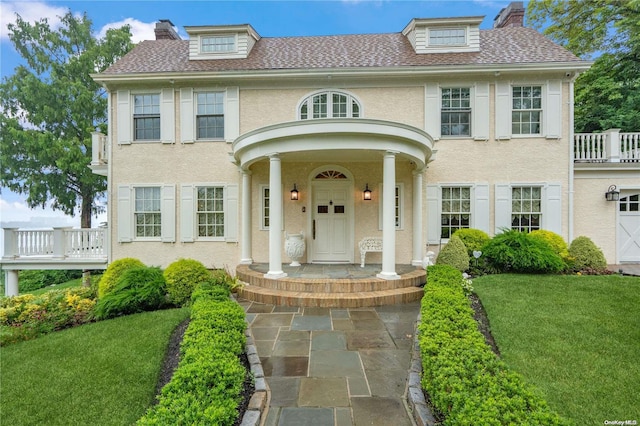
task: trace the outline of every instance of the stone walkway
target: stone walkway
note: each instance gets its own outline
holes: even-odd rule
[[[402,426],[415,424],[406,411],[404,397],[408,372],[410,367],[414,328],[419,311],[419,303],[356,309],[302,308],[259,304],[244,300],[238,300],[245,310],[271,395],[265,426],[300,426],[387,425]]]

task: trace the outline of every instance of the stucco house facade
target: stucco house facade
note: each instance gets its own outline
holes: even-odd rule
[[[108,176],[109,260],[134,256],[147,264],[165,267],[179,257],[197,258],[209,268],[234,267],[240,264],[269,263],[265,278],[285,277],[281,264],[291,262],[284,249],[286,234],[303,234],[305,248],[301,263],[360,263],[359,242],[366,237],[382,238],[382,251],[367,254],[367,262],[382,264],[378,278],[397,279],[396,264],[420,265],[427,251],[437,251],[455,230],[465,227],[479,228],[493,236],[505,227],[522,230],[549,229],[569,240],[585,234],[602,247],[609,263],[640,262],[640,217],[638,213],[640,163],[619,160],[638,148],[638,140],[615,161],[610,154],[602,161],[576,161],[576,136],[573,131],[573,85],[576,77],[591,65],[522,24],[522,11],[515,2],[497,16],[492,30],[479,29],[483,16],[414,19],[397,33],[306,37],[261,37],[251,25],[184,27],[190,38],[182,41],[168,20],[157,23],[156,40],[143,41],[105,72],[92,76],[109,90],[109,134],[95,136],[93,171]],[[603,195],[614,184],[621,200],[609,203]],[[598,143],[619,143],[621,135],[613,130]]]

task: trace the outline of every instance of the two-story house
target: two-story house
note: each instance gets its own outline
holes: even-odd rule
[[[298,37],[261,37],[251,25],[184,27],[190,38],[182,41],[168,20],[157,23],[156,40],[144,41],[104,72],[93,77],[108,89],[109,132],[95,141],[93,171],[108,176],[109,260],[130,256],[163,268],[179,257],[197,258],[210,268],[260,263],[269,265],[264,278],[279,279],[286,275],[281,264],[290,262],[284,250],[285,234],[304,234],[303,263],[360,263],[359,242],[366,237],[381,237],[381,253],[368,253],[366,261],[381,264],[378,278],[397,280],[396,264],[421,264],[427,250],[437,250],[455,230],[472,226],[493,235],[505,228],[522,230],[549,229],[569,240],[585,234],[602,247],[609,262],[640,261],[640,170],[638,160],[638,135],[625,136],[626,150],[617,131],[596,137],[587,134],[579,145],[573,131],[573,87],[576,77],[591,66],[534,30],[524,27],[522,3],[514,2],[496,17],[493,29],[481,30],[482,16],[414,19],[397,33]],[[608,202],[604,194],[614,184],[620,201]]]

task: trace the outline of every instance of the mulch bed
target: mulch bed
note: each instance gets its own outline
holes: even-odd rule
[[[156,395],[159,396],[163,387],[171,380],[174,372],[178,365],[180,357],[180,346],[185,332],[191,320],[187,319],[179,324],[173,332],[170,339],[161,370],[159,379],[156,386]],[[247,355],[244,353],[240,355],[240,360],[247,372],[243,385],[242,398],[241,402],[238,407],[239,415],[234,426],[239,426],[242,422],[243,416],[248,406],[250,400],[255,390],[251,374],[250,366]],[[157,404],[157,397],[152,404]]]

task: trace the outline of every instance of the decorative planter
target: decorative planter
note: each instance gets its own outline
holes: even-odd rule
[[[304,255],[305,249],[304,233],[302,231],[298,234],[287,234],[285,230],[285,252],[288,257],[292,260],[290,266],[300,266],[299,259]]]

